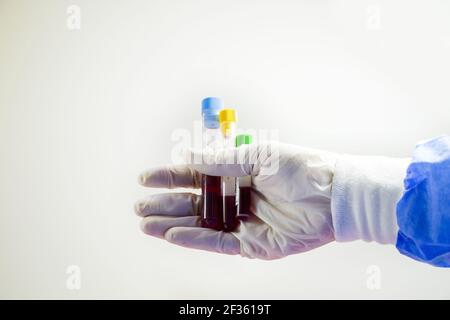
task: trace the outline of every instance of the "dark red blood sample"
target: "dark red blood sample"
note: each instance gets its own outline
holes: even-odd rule
[[[223,230],[226,231],[232,231],[237,227],[238,223],[237,216],[236,218],[237,212],[236,197],[233,195],[229,196],[223,196],[223,204],[224,208],[223,213]]]
[[[251,202],[251,187],[239,187],[239,197],[237,215],[237,219],[242,220],[247,220],[251,214],[250,210]]]
[[[222,207],[221,184],[221,176],[215,176],[203,175],[201,187],[202,191],[202,200],[201,217],[201,221],[202,227],[211,228],[217,230],[222,230],[223,226],[222,215]]]

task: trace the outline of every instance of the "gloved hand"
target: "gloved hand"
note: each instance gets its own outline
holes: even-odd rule
[[[187,154],[192,163],[185,165],[160,167],[149,170],[140,176],[140,183],[147,187],[166,188],[200,188],[201,174],[221,176],[252,176],[252,211],[254,215],[247,221],[241,223],[235,232],[228,233],[200,227],[200,196],[192,193],[168,193],[153,195],[137,203],[135,208],[138,215],[144,217],[141,224],[144,232],[182,246],[229,254],[239,254],[250,258],[273,259],[313,249],[334,240],[331,209],[331,187],[337,155],[332,153],[276,143],[244,145],[235,149],[218,150],[213,159],[204,159],[210,156],[191,151]],[[195,163],[194,159],[203,159],[203,163]],[[236,165],[236,158],[241,160]]]
[[[142,228],[145,233],[162,238],[182,246],[230,254],[239,254],[251,258],[274,259],[316,248],[335,239],[342,242],[356,240],[373,241],[389,244],[395,244],[397,237],[396,205],[403,193],[403,181],[410,158],[396,158],[342,155],[289,145],[267,143],[263,144],[243,145],[236,149],[220,150],[212,155],[193,152],[188,154],[188,159],[203,159],[201,163],[194,162],[184,166],[171,166],[152,169],[141,175],[140,181],[144,186],[162,188],[200,188],[201,174],[224,176],[252,176],[252,209],[254,216],[241,224],[236,231],[231,233],[218,232],[200,227],[200,196],[189,193],[173,193],[154,195],[136,204],[136,212],[143,217]]]

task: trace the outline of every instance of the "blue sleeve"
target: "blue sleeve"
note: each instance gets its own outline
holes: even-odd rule
[[[414,259],[440,267],[450,267],[450,136],[444,136],[419,144],[416,148],[413,155],[413,159],[407,170],[407,175],[404,181],[405,192],[397,205],[397,220],[399,228],[396,246],[401,253]]]

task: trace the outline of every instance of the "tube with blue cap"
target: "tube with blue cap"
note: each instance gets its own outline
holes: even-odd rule
[[[211,228],[217,230],[222,230],[223,226],[222,213],[221,178],[220,176],[216,176],[202,175],[201,185],[202,197],[201,219],[202,227]],[[202,144],[203,142],[203,149],[208,152],[213,151],[222,145],[222,138],[220,130],[219,114],[223,107],[223,103],[221,99],[214,97],[208,97],[202,100],[202,113],[203,135]]]

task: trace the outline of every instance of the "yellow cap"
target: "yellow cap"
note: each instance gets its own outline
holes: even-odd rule
[[[228,136],[232,127],[235,122],[236,124],[236,113],[234,109],[222,109],[219,114],[219,118],[221,130],[224,136]]]
[[[236,122],[236,113],[234,109],[222,109],[219,114],[219,119],[220,123],[225,122]]]

